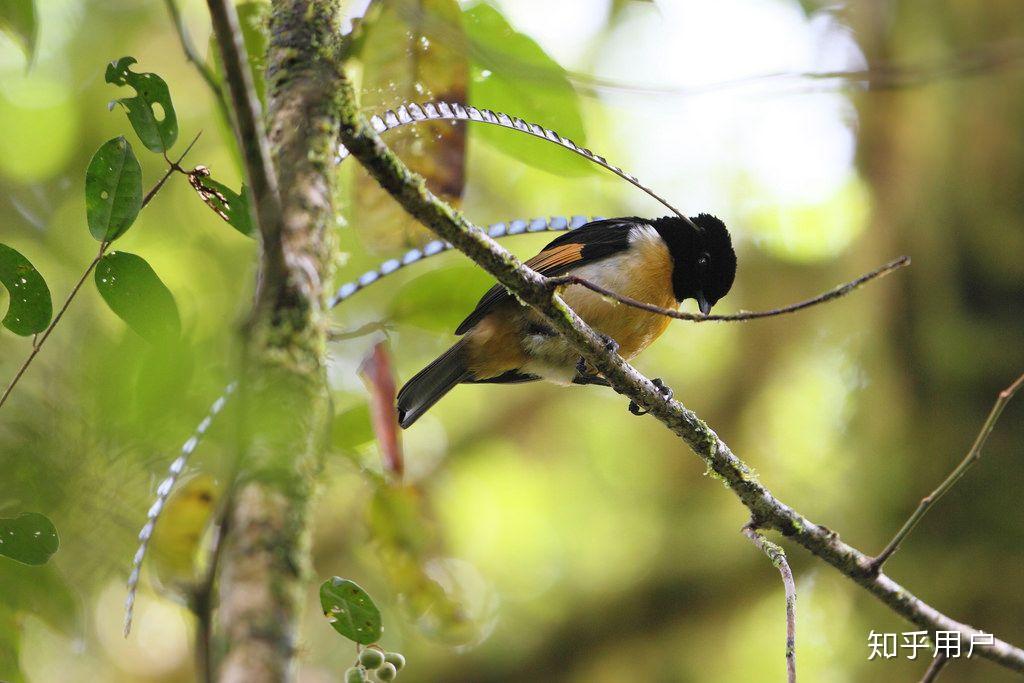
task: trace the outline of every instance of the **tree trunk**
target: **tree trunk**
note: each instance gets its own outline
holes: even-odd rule
[[[230,498],[221,553],[216,638],[221,657],[219,680],[250,683],[287,680],[294,671],[296,627],[308,571],[307,515],[330,413],[324,367],[328,310],[325,305],[324,284],[330,282],[333,250],[330,228],[333,222],[331,170],[338,140],[336,119],[337,66],[332,52],[339,36],[337,0],[277,0],[272,4],[267,76],[268,108],[266,126],[279,206],[277,225],[268,225],[258,197],[253,197],[264,245],[255,307],[245,327],[244,378],[240,394],[239,479]],[[248,176],[258,175],[258,156],[247,153]],[[238,119],[242,119],[235,85],[230,83]],[[253,142],[242,139],[243,150]]]

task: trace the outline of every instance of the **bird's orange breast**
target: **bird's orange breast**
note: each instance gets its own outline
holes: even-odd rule
[[[575,372],[578,353],[558,335],[531,332],[548,327],[541,315],[511,299],[495,308],[466,334],[466,348],[468,367],[478,379],[496,377],[510,370],[517,370],[563,381]],[[619,294],[661,307],[675,309],[678,305],[673,293],[672,282],[673,263],[667,246],[653,228],[641,229],[624,252],[572,270],[573,274]],[[671,319],[619,303],[578,285],[570,285],[560,291],[563,300],[595,330],[615,340],[619,345],[619,352],[627,361],[640,353],[664,332]],[[558,255],[571,256],[568,249]]]
[[[665,242],[652,230],[641,233],[624,254],[577,269],[574,274],[619,294],[664,308],[677,309],[672,286],[673,263]],[[630,359],[645,349],[666,330],[671,319],[619,303],[579,286],[569,286],[562,294],[564,300],[591,326],[618,342],[623,358]]]

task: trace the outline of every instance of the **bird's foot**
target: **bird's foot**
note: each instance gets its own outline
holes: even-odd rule
[[[673,390],[669,387],[659,378],[654,378],[652,382],[666,400],[667,401],[672,399],[674,395]],[[641,409],[639,405],[633,401],[630,401],[628,408],[630,413],[637,416],[641,416],[647,414],[649,411]]]
[[[577,360],[576,368],[578,375],[586,377],[593,376],[597,374],[593,367],[582,356]],[[619,344],[611,337],[598,332],[596,334],[600,337],[605,350],[611,353],[617,353],[619,349]]]
[[[600,337],[606,351],[613,353],[617,353],[620,347],[619,343],[611,337],[598,332],[597,335]]]

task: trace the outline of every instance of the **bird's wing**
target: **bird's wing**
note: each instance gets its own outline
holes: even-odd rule
[[[642,221],[634,218],[618,218],[595,221],[562,235],[551,242],[538,254],[525,262],[526,265],[543,275],[550,277],[561,275],[573,269],[608,257],[625,250],[629,245],[629,231]],[[499,304],[508,300],[510,295],[503,285],[496,284],[484,294],[473,311],[456,329],[457,336],[463,334],[474,326]]]

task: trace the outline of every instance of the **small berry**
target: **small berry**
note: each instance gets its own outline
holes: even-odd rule
[[[384,663],[385,658],[383,653],[375,648],[366,648],[359,654],[359,663],[369,670],[374,670],[380,667]]]
[[[386,662],[376,671],[377,678],[381,681],[393,681],[397,676],[397,668],[391,662]]]
[[[356,667],[351,667],[345,673],[345,683],[366,683],[367,679],[363,669]]]
[[[406,663],[405,657],[401,653],[395,652],[389,652],[384,656],[384,661],[393,665],[397,671],[401,671],[404,667]]]

